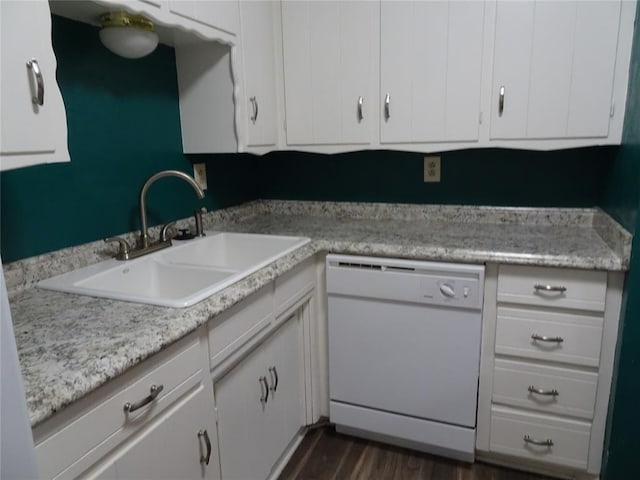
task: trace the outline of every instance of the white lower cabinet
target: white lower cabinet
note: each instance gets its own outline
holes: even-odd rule
[[[304,423],[303,373],[301,368],[300,319],[297,313],[290,317],[274,333],[214,384],[218,422],[219,443],[222,478],[242,480],[267,478],[272,468]]]
[[[55,479],[161,479],[218,480],[222,479],[265,480],[295,446],[301,426],[311,422],[311,408],[307,403],[312,387],[309,352],[314,297],[316,264],[314,259],[309,259],[211,320],[204,326],[64,409],[33,430],[40,477]]]
[[[124,447],[121,456],[114,462],[113,467],[97,478],[138,479],[179,479],[219,479],[219,471],[217,456],[217,441],[214,417],[211,412],[210,394],[200,387],[163,416]]]
[[[514,465],[551,472],[594,478],[600,470],[619,317],[623,276],[619,274],[585,270],[520,266],[488,265],[486,277],[480,386],[479,391],[477,450],[488,453],[485,459],[498,455],[501,461],[511,458]]]

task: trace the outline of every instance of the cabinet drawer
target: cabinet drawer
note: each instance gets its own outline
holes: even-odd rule
[[[209,342],[210,368],[214,368],[230,355],[264,331],[271,323],[273,319],[273,308],[272,283],[260,290],[212,320],[209,324]]]
[[[539,310],[498,307],[495,352],[502,354],[595,367],[599,366],[600,349],[603,324],[603,318],[597,315],[561,313]],[[539,338],[545,338],[549,340],[558,339],[558,341],[545,341]]]
[[[530,305],[567,308],[603,312],[605,305],[606,283],[606,272],[538,267],[528,267],[508,265],[502,265],[499,270],[498,279],[498,302],[520,303]],[[547,291],[548,286],[551,290]]]
[[[60,478],[71,478],[95,461],[94,457],[99,458],[104,455],[114,446],[145,425],[168,407],[178,397],[199,383],[201,369],[200,340],[196,337],[164,362],[158,358],[158,366],[140,374],[140,370],[149,367],[143,363],[127,374],[130,381],[124,388],[117,388],[114,393],[101,402],[96,400],[95,406],[90,407],[65,427],[37,443],[36,449],[40,473],[45,477],[55,477],[64,470]],[[160,393],[152,401],[144,402],[150,395],[151,385],[162,386]],[[123,408],[126,403],[147,403],[129,414]],[[102,390],[111,390],[111,386],[107,383]],[[94,395],[101,395],[101,390],[97,390]],[[153,357],[145,362],[155,362]],[[126,379],[121,378],[115,380],[121,382]]]
[[[585,469],[587,465],[591,425],[587,422],[557,418],[545,415],[523,412],[495,406],[492,409],[490,447],[490,451],[581,469]],[[537,445],[529,442],[535,441],[542,442],[551,441],[551,446]],[[528,443],[525,438],[529,439]]]
[[[552,413],[569,415],[591,420],[594,411],[597,383],[597,373],[586,372],[557,367],[539,365],[501,359],[496,359],[493,386],[493,402]],[[539,389],[548,392],[555,391],[557,395],[545,395],[534,391]]]
[[[275,280],[275,313],[276,317],[294,304],[315,287],[315,276],[314,259],[310,258]]]

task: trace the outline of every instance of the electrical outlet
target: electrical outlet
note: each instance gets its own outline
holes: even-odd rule
[[[441,160],[440,156],[424,156],[424,183],[441,182]]]
[[[206,163],[198,163],[193,165],[194,178],[196,183],[200,186],[202,190],[206,190],[207,188]]]

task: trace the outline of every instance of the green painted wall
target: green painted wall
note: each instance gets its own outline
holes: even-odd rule
[[[640,8],[636,15],[636,22],[622,145],[614,160],[606,186],[603,207],[628,229],[636,234],[633,240],[631,266],[626,282],[621,319],[622,323],[617,355],[617,368],[614,377],[614,394],[609,414],[603,473],[604,480],[613,480],[637,477],[640,470],[638,455],[640,451],[640,437],[637,432],[640,425],[640,410],[637,405],[640,398],[640,237],[640,223],[638,215],[640,208],[640,27]]]
[[[603,178],[607,174],[611,160],[616,155],[617,147],[594,147],[547,152],[501,149],[481,149],[442,153],[441,158],[441,183],[427,183],[423,181],[423,154],[392,151],[365,151],[334,155],[326,155],[295,152],[275,152],[268,154],[260,165],[264,169],[263,177],[268,184],[262,193],[266,198],[285,199],[419,203],[531,206],[592,207],[599,204],[603,193]]]
[[[150,56],[137,60],[127,60],[110,53],[100,44],[96,27],[53,16],[53,42],[58,62],[57,76],[66,107],[71,163],[43,165],[0,173],[0,248],[3,261],[7,262],[133,230],[138,228],[138,195],[143,182],[155,172],[166,168],[192,172],[191,158],[186,158],[182,150],[174,49],[162,45]],[[204,157],[211,162],[208,171],[209,189],[205,200],[199,202],[190,186],[178,179],[162,179],[148,191],[149,223],[153,225],[188,216],[201,204],[214,209],[254,199],[255,185],[242,174],[254,164],[253,156],[234,156]],[[202,156],[194,156],[193,160],[200,161]]]

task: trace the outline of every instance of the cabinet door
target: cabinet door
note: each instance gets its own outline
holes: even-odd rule
[[[238,30],[238,0],[169,0],[169,8],[171,12],[227,32],[235,35]]]
[[[66,116],[55,76],[56,62],[51,43],[51,19],[47,1],[40,0],[35,2],[0,1],[0,34],[1,88],[0,161],[2,170],[40,163],[69,160],[66,144]],[[42,105],[37,102],[39,91]]]
[[[531,1],[519,2],[499,1],[497,5],[493,79],[491,139],[534,139],[604,137],[608,136],[621,5],[619,1],[565,1],[561,2]]]
[[[295,314],[261,345],[216,383],[214,387],[218,414],[221,471],[223,479],[266,479],[272,468],[303,424],[304,407],[302,385],[302,364],[299,315]]]
[[[338,2],[326,1],[306,2],[284,1],[282,5],[282,23],[287,141],[288,145],[335,144],[371,144],[375,100],[377,89],[377,21],[379,14],[378,2],[358,2],[352,1]]]
[[[244,64],[246,116],[247,120],[248,146],[275,146],[277,142],[277,131],[275,69],[275,52],[273,18],[274,1],[242,1],[240,5],[241,25],[241,44]]]
[[[270,461],[273,455],[273,444],[269,398],[265,399],[268,389],[268,374],[267,367],[269,363],[268,352],[269,340],[251,353],[228,373],[214,384],[214,389],[217,409],[221,472],[224,480],[262,479],[267,477],[271,467]]]
[[[304,417],[303,375],[301,347],[300,310],[285,322],[285,324],[275,333],[277,345],[274,352],[272,371],[277,377],[277,388],[272,393],[272,400],[277,409],[278,421],[280,431],[278,443],[284,448],[289,444],[304,423]]]
[[[217,440],[211,395],[200,385],[194,394],[183,400],[158,421],[154,427],[146,430],[129,445],[126,451],[115,463],[115,470],[119,479],[195,479],[219,479],[219,466],[217,456]],[[206,431],[211,445],[209,464],[205,465],[200,459],[208,453],[205,437],[198,433]]]
[[[383,104],[380,131],[381,143],[391,143],[473,141],[478,140],[482,63],[484,2],[464,1],[403,2],[383,1],[381,7],[380,100]]]

